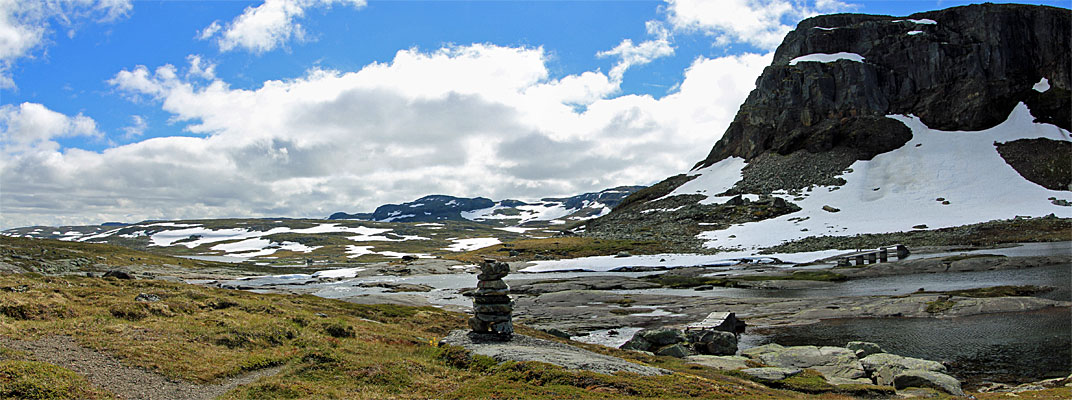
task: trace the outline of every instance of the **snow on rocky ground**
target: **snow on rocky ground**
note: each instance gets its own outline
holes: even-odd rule
[[[340,225],[336,223],[324,223],[313,227],[297,229],[286,227],[276,227],[266,231],[261,231],[238,228],[213,229],[201,227],[196,227],[173,230],[166,230],[154,233],[150,236],[151,246],[163,246],[182,245],[188,248],[194,248],[204,244],[226,241],[252,239],[278,234],[288,233],[309,234],[332,233],[352,233],[357,235],[347,238],[354,241],[388,241],[427,240],[427,238],[416,236],[403,236],[398,239],[394,239],[380,235],[393,230],[388,228],[372,228],[363,226],[349,227]],[[193,240],[179,242],[179,241],[193,238]]]
[[[444,250],[456,252],[462,252],[474,250],[501,243],[501,241],[497,238],[490,237],[486,238],[451,239],[450,239],[453,243]]]
[[[900,22],[910,22],[915,24],[926,25],[936,25],[937,21],[930,19],[899,19],[901,20],[896,20],[890,21],[895,23]]]
[[[463,212],[460,214],[463,218],[475,221],[500,220],[517,220],[517,225],[532,221],[549,221],[558,219],[566,216],[579,209],[569,209],[558,203],[551,202],[547,203],[530,204],[514,207],[506,207],[499,205],[483,209]],[[519,213],[515,215],[494,214],[495,212],[506,208],[515,208]]]
[[[1039,82],[1033,85],[1032,89],[1038,92],[1043,93],[1049,90],[1050,86],[1049,82],[1047,78],[1043,77]]]
[[[522,234],[528,231],[540,229],[538,228],[534,228],[512,227],[502,227],[500,228],[494,228],[496,229],[504,231]]]
[[[799,62],[821,62],[825,63],[834,62],[840,60],[847,60],[857,62],[864,62],[864,57],[856,53],[842,52],[829,54],[823,53],[817,53],[809,54],[794,58],[789,63],[789,65],[795,65]]]
[[[515,227],[530,222],[543,221],[558,224],[566,223],[565,219],[574,220],[582,220],[594,218],[608,214],[612,209],[599,202],[586,200],[581,203],[580,207],[569,208],[560,202],[546,202],[529,204],[512,207],[497,205],[487,208],[462,212],[461,216],[466,219],[477,222],[493,220],[509,220],[514,221]],[[599,213],[589,216],[579,217],[581,216],[570,217],[568,216],[583,209],[600,209]],[[504,209],[514,209],[518,213],[502,214],[496,214],[496,212]]]
[[[297,252],[308,253],[323,246],[307,246],[299,243],[286,241],[279,243],[274,243],[267,239],[259,238],[252,238],[236,242],[224,243],[211,247],[211,250],[221,251],[231,256],[252,258],[265,256],[273,254],[277,251],[282,250]]]
[[[1028,138],[1045,138],[1070,142],[1069,132],[1050,124],[1035,123],[1026,105],[1020,103],[1005,122],[984,131],[940,131],[927,128],[918,118],[909,116],[889,116],[909,126],[914,137],[901,148],[875,156],[871,161],[856,161],[842,177],[848,182],[840,187],[817,187],[804,195],[805,200],[793,201],[793,196],[782,191],[773,194],[801,206],[804,210],[772,219],[736,225],[724,230],[703,232],[697,237],[705,240],[708,248],[736,249],[745,252],[815,235],[849,236],[857,234],[908,231],[919,225],[925,225],[930,229],[963,225],[1019,216],[1043,216],[1053,213],[1060,217],[1072,217],[1072,209],[1052,204],[1049,197],[1068,198],[1068,192],[1049,190],[1024,179],[1000,157],[993,143]],[[742,159],[729,158],[695,173],[701,176],[680,187],[671,194],[703,194],[709,196],[703,203],[721,203],[729,198],[715,196],[738,181],[744,164]],[[841,210],[835,213],[822,210],[825,204]],[[950,202],[946,206],[939,198]]]
[[[690,172],[688,176],[699,176],[680,186],[662,198],[691,194],[701,194],[709,197],[701,201],[702,204],[724,203],[729,197],[722,198],[715,196],[731,188],[735,183],[741,179],[743,169],[747,165],[742,157],[730,157],[703,169]]]
[[[278,251],[309,253],[323,246],[307,246],[300,243],[288,241],[274,242],[268,236],[287,233],[304,234],[348,233],[347,239],[356,242],[382,241],[389,242],[401,242],[415,240],[432,240],[423,236],[393,234],[389,237],[385,235],[394,229],[388,228],[375,228],[363,226],[346,226],[336,223],[323,223],[307,228],[293,228],[281,226],[262,231],[239,227],[215,229],[205,227],[200,224],[165,222],[157,222],[131,225],[103,231],[99,227],[96,231],[82,232],[76,231],[58,232],[53,235],[62,235],[61,240],[76,241],[106,240],[113,236],[129,239],[148,236],[148,245],[161,247],[182,246],[192,249],[204,245],[219,243],[208,249],[221,252],[228,256],[247,258],[268,256]],[[399,258],[409,253],[371,251],[372,246],[347,246],[347,252],[351,258],[366,254],[378,254],[388,257]],[[428,229],[442,229],[442,224],[422,224]],[[426,254],[411,254],[420,257],[432,257]],[[119,234],[122,229],[126,229],[129,233]],[[130,232],[130,228],[139,229]]]

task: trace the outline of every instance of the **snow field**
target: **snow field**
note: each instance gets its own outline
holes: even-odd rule
[[[501,243],[501,241],[497,238],[479,238],[457,239],[449,239],[454,243],[445,249],[454,252],[462,252],[469,251]]]
[[[724,230],[703,232],[696,237],[706,240],[705,247],[751,251],[810,236],[821,235],[847,236],[856,234],[907,231],[918,225],[925,225],[930,229],[962,225],[1021,216],[1039,217],[1052,213],[1062,217],[1072,217],[1072,209],[1051,204],[1049,197],[1068,197],[1067,192],[1048,190],[1023,178],[999,156],[993,143],[1026,138],[1045,138],[1064,141],[1070,141],[1069,132],[1050,124],[1035,123],[1025,104],[1019,104],[1006,121],[990,129],[972,132],[930,130],[915,116],[888,116],[903,123],[913,131],[913,138],[903,147],[851,165],[851,172],[841,175],[848,182],[840,187],[817,187],[796,202],[803,210],[773,219],[736,225]],[[741,160],[727,159],[697,172],[711,177],[702,176],[674,192],[717,194],[740,179]],[[824,204],[842,210],[835,213],[823,211]],[[792,196],[782,192],[774,194],[792,202]],[[939,198],[950,202],[944,206]]]

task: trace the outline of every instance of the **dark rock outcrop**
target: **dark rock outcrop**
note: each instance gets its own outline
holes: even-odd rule
[[[1027,103],[1036,119],[1069,129],[1072,124],[1072,102],[1067,94],[1072,85],[1072,63],[1068,63],[1072,39],[1072,14],[1066,9],[1042,6],[982,4],[921,13],[903,17],[851,14],[824,15],[802,21],[777,49],[773,63],[767,67],[724,135],[697,168],[734,156],[750,160],[767,152],[790,154],[797,151],[823,152],[842,147],[851,151],[856,159],[866,159],[901,146],[911,138],[911,132],[898,122],[884,117],[891,114],[914,114],[934,130],[982,130],[1002,122],[1019,102]],[[808,54],[851,52],[862,56],[865,61],[801,62],[790,65],[791,60]],[[1031,88],[1043,78],[1047,78],[1052,89],[1040,93]]]
[[[1024,178],[1048,189],[1072,191],[1072,146],[1072,142],[1058,141],[1042,138],[1023,139],[1002,143],[995,143],[997,150],[1004,160]]]
[[[610,214],[587,222],[583,236],[667,241],[683,251],[705,251],[696,238],[697,233],[725,229],[732,224],[760,221],[798,211],[813,188],[840,189],[855,162],[904,147],[913,138],[910,128],[887,115],[915,115],[931,129],[954,131],[980,131],[1003,123],[1020,102],[1026,104],[1035,121],[1072,129],[1072,13],[1068,9],[1044,6],[983,4],[958,7],[900,17],[854,14],[825,15],[806,19],[787,35],[726,131],[693,172],[734,156],[746,160],[739,180],[721,193],[690,193],[667,196],[699,174],[672,176],[623,200]],[[1071,190],[1068,143],[1045,147],[1052,139],[995,143],[1005,160],[1026,179],[1050,189]],[[739,198],[723,204],[697,204],[704,199],[750,194],[762,197],[780,192],[789,207],[772,206],[761,210],[744,209]],[[1066,204],[1066,199],[1051,199],[1056,204]],[[831,203],[827,212],[840,211]]]

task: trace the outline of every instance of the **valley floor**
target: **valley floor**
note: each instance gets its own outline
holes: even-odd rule
[[[998,330],[991,334],[1016,336],[1045,353],[1072,348],[1072,338],[1046,336],[1061,326],[1040,329],[1061,320],[1067,325],[1072,304],[1072,242],[1054,242],[967,248],[960,246],[917,248],[912,256],[902,261],[838,269],[826,261],[801,264],[754,263],[683,266],[668,268],[636,267],[632,261],[658,256],[665,260],[688,259],[675,255],[609,257],[625,268],[600,272],[568,271],[510,274],[507,279],[515,299],[515,316],[523,333],[674,371],[662,384],[682,383],[681,391],[658,389],[628,378],[510,364],[495,366],[427,345],[462,325],[472,303],[465,295],[475,285],[474,266],[463,261],[436,259],[384,262],[333,270],[292,269],[287,275],[238,270],[235,265],[213,264],[207,269],[188,269],[164,260],[139,264],[133,281],[66,276],[0,275],[2,369],[40,378],[45,364],[61,366],[102,389],[75,396],[108,398],[110,392],[125,397],[155,398],[151,395],[129,395],[122,386],[142,378],[117,368],[135,366],[196,395],[247,398],[295,394],[299,397],[353,397],[357,387],[381,397],[483,398],[494,392],[503,397],[527,397],[546,390],[567,397],[691,397],[778,398],[803,394],[769,389],[681,360],[613,349],[641,328],[680,327],[716,311],[733,311],[750,325],[741,342],[742,349],[784,340],[793,327],[808,324],[827,334],[810,337],[826,345],[861,339],[899,346],[890,336],[904,334],[905,324],[924,324],[912,329],[934,330],[924,341],[905,344],[921,348],[941,338],[943,326],[914,321],[945,321],[970,327],[965,334],[980,332],[974,346],[998,341],[986,334],[996,319],[964,319],[982,315],[1042,326],[1038,330]],[[1018,347],[966,360],[953,343],[941,349],[954,374],[971,388],[986,389],[986,380],[1018,384],[1072,372],[1066,356],[1048,365]],[[1013,373],[977,370],[990,357],[1019,357],[1042,365],[1039,369],[1007,364]],[[6,237],[2,262],[14,269],[33,254],[17,252]],[[105,371],[126,381],[107,383],[83,363],[98,358]],[[65,360],[49,358],[50,349],[68,348],[75,354],[83,350],[99,354]],[[1065,389],[1046,389],[1039,398],[1062,398]],[[557,339],[539,330],[564,330],[572,340]],[[865,392],[826,388],[837,396],[859,396]],[[156,294],[161,302],[133,301],[141,293]],[[505,390],[487,384],[509,376],[512,382]],[[398,384],[425,387],[414,393],[398,392]],[[519,262],[511,263],[515,271],[542,264]],[[809,253],[817,259],[835,252]],[[867,325],[868,332],[846,328]],[[372,351],[372,358],[351,358]],[[594,386],[614,389],[592,392]]]

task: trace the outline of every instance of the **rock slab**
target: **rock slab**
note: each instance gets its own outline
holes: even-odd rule
[[[741,372],[752,377],[753,378],[761,380],[774,381],[780,380],[800,374],[803,370],[799,368],[773,367],[762,367],[760,368],[750,368],[741,370]]]
[[[596,353],[564,344],[535,338],[515,333],[509,341],[488,340],[486,335],[473,334],[462,330],[454,330],[439,343],[464,347],[473,353],[490,357],[499,362],[510,361],[524,362],[529,361],[543,362],[571,369],[585,370],[603,374],[613,374],[617,372],[625,372],[648,376],[671,374],[669,370],[633,363],[619,358]]]
[[[864,369],[875,379],[875,383],[881,385],[893,385],[895,377],[902,372],[910,370],[938,372],[943,374],[947,371],[944,365],[935,361],[901,356],[885,353],[880,353],[867,356],[861,359],[860,362]]]
[[[745,355],[767,365],[788,368],[810,368],[819,372],[827,379],[837,378],[856,379],[866,376],[864,368],[856,357],[854,352],[845,348],[829,346],[803,346],[777,347],[771,346],[762,351],[754,351],[746,353]]]
[[[955,395],[960,396],[965,396],[965,395],[958,380],[948,375],[938,372],[922,370],[907,370],[895,376],[893,380],[893,385],[897,390],[913,387],[931,388]]]

